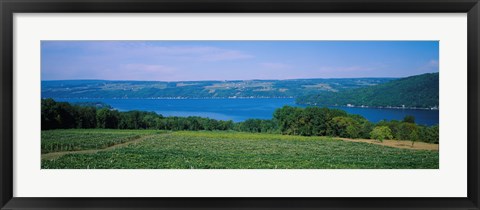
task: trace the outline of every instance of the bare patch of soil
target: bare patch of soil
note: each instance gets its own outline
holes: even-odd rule
[[[433,144],[422,142],[415,142],[413,146],[411,141],[401,140],[385,140],[382,142],[376,140],[368,139],[357,139],[341,138],[337,138],[344,141],[359,142],[361,142],[373,144],[385,146],[399,148],[403,149],[424,150],[438,151],[439,149],[439,144]]]

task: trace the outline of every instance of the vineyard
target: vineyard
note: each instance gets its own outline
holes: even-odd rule
[[[260,134],[226,131],[185,131],[169,132],[154,130],[112,130],[90,129],[72,129],[68,130],[60,130],[42,131],[42,154],[47,155],[62,151],[76,151],[89,150],[89,153],[65,153],[54,159],[42,159],[42,169],[352,169],[356,168],[373,169],[410,169],[439,168],[439,151],[416,150],[395,148],[359,142],[350,142],[328,137],[313,137],[293,136],[274,134]],[[112,149],[104,150],[108,147],[131,141],[136,142]]]
[[[103,149],[118,144],[127,142],[139,138],[143,135],[155,133],[160,133],[160,131],[156,131],[154,132],[150,130],[139,131],[129,130],[108,130],[94,129],[90,130],[74,129],[66,130],[42,131],[41,136],[42,140],[41,147],[42,154],[54,152],[86,150],[91,149]]]

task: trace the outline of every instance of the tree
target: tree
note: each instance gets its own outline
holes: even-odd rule
[[[375,139],[381,141],[379,142],[383,142],[384,139],[392,139],[393,137],[390,128],[386,126],[376,126],[370,133],[372,139]]]
[[[328,115],[328,111],[329,112],[327,108],[312,107],[309,107],[305,108],[306,115],[307,113],[311,118],[309,122],[309,128],[311,129],[310,131],[313,136],[324,136],[326,135],[327,127],[327,121],[330,119],[327,119]]]
[[[334,131],[335,136],[338,136],[348,138],[358,138],[361,128],[360,124],[352,118],[350,117],[335,117],[332,119],[332,123],[334,130]]]
[[[99,111],[98,109],[96,117],[97,121],[97,126],[100,128],[106,128],[107,126],[107,122],[108,114],[109,110],[106,108],[100,110]]]
[[[54,129],[59,127],[56,122],[55,119],[55,112],[54,108],[56,104],[56,102],[52,99],[42,99],[41,102],[41,126],[42,130]]]
[[[412,143],[412,147],[413,147],[415,142],[416,142],[418,138],[418,134],[417,130],[414,130],[410,135],[410,139]]]
[[[360,130],[359,134],[359,138],[363,138],[368,139],[370,138],[370,133],[373,129],[374,128],[374,124],[367,120],[363,120],[365,121],[362,121]]]
[[[57,103],[57,119],[61,128],[75,128],[76,124],[75,123],[75,119],[76,111],[69,103],[61,102],[62,103]]]
[[[300,124],[300,120],[302,113],[303,109],[296,107],[285,106],[283,107],[275,110],[274,115],[274,119],[278,124],[278,126],[282,134],[284,134],[291,135],[289,134],[297,135],[299,130]]]
[[[241,127],[242,131],[251,132],[261,132],[261,120],[257,119],[247,119],[247,120],[243,122]]]
[[[415,117],[411,115],[406,115],[403,120],[403,122],[410,123],[415,123]]]
[[[421,140],[425,141],[429,143],[434,143],[438,144],[439,142],[439,126],[437,125],[429,127],[425,126],[419,126],[418,132],[419,138],[419,140]]]
[[[358,125],[352,124],[353,125],[348,125],[345,130],[346,136],[349,138],[357,138],[359,137],[360,129]]]
[[[233,124],[234,124],[232,120],[227,120],[229,121],[219,121],[221,122],[220,125],[220,130],[229,130],[233,128]]]
[[[401,139],[401,135],[400,130],[401,130],[400,128],[402,123],[401,121],[393,120],[389,121],[383,120],[379,122],[378,121],[377,126],[385,126],[389,127],[392,133],[393,138],[391,139],[397,139],[397,140]]]
[[[402,140],[414,140],[418,139],[418,127],[417,125],[412,123],[402,122],[399,127],[398,130],[397,139]]]
[[[77,113],[75,117],[76,124],[76,128],[95,128],[96,126],[96,109],[95,107],[87,106],[75,106]]]
[[[97,120],[97,126],[100,128],[118,128],[119,119],[120,115],[118,111],[115,110],[113,111],[106,108],[104,108],[99,110],[98,109],[96,118]]]
[[[276,124],[271,120],[261,120],[260,127],[261,125],[261,132],[264,133],[274,133],[277,129]]]
[[[156,118],[159,118],[154,114],[148,114],[144,116],[142,121],[144,122],[142,123],[145,127],[147,129],[155,128],[156,124]]]

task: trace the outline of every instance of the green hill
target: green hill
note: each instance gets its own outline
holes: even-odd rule
[[[42,98],[243,98],[280,98],[287,97],[292,98],[299,95],[310,94],[326,91],[340,91],[344,89],[356,88],[380,84],[393,80],[393,78],[341,78],[337,79],[302,79],[280,80],[246,80],[224,81],[179,81],[175,82],[155,81],[117,81],[95,80],[76,80],[42,81]]]
[[[439,106],[439,73],[428,73],[426,74],[418,75],[390,81],[386,83],[376,85],[367,87],[362,87],[354,89],[346,89],[336,92],[322,92],[298,97],[296,101],[300,104],[323,106],[358,106],[381,107],[396,107],[417,108],[434,108]]]

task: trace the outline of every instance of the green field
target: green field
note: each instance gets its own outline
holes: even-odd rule
[[[211,131],[180,131],[176,132],[148,130],[126,130],[73,129],[69,130],[58,130],[42,131],[42,169],[49,169],[215,169],[352,169],[357,168],[376,169],[380,168],[389,169],[439,169],[439,153],[435,151],[400,149],[365,143],[343,141],[328,137],[313,137],[291,136],[275,134],[263,134]],[[56,159],[43,159],[43,155],[58,154],[62,153]],[[126,143],[114,148],[110,146]],[[88,150],[84,154],[81,150]]]
[[[42,141],[41,148],[42,154],[53,152],[85,150],[90,149],[103,149],[118,144],[137,139],[146,134],[161,133],[160,131],[144,130],[145,131],[127,130],[95,130],[73,129],[68,130],[60,130],[42,131],[41,136]]]

